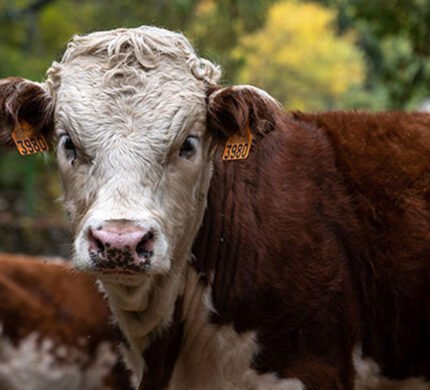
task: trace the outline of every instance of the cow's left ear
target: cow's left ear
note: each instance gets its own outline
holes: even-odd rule
[[[26,128],[31,128],[35,137],[42,135],[49,144],[53,136],[54,122],[54,106],[51,97],[44,88],[43,84],[37,83],[17,77],[10,77],[5,79],[0,80],[0,145],[4,145],[9,146],[13,145],[12,133],[17,126],[24,123],[28,124]]]
[[[219,139],[224,139],[236,134],[246,135],[248,126],[254,137],[258,138],[273,130],[276,126],[276,122],[284,111],[283,106],[266,92],[253,86],[230,86],[223,88],[213,88],[208,91],[208,104],[207,121],[208,127],[215,137]]]

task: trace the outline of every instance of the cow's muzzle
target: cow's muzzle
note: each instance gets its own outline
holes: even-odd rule
[[[121,220],[109,220],[97,226],[89,227],[88,232],[88,252],[93,266],[103,272],[125,272],[148,271],[152,265],[154,254],[154,249],[158,233],[155,228],[146,228],[133,221]]]

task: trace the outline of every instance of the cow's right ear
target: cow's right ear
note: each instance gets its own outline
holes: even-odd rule
[[[20,78],[14,77],[4,79],[0,80],[0,145],[13,146],[12,133],[16,126],[21,123],[26,122],[33,128],[35,135],[43,135],[49,144],[52,139],[54,131],[54,105],[51,97],[41,84]]]
[[[254,138],[259,138],[271,131],[276,127],[276,123],[280,116],[283,115],[284,109],[280,103],[266,92],[253,86],[244,85],[242,86],[231,86],[223,88],[215,87],[210,89],[207,94],[207,122],[209,130],[211,131],[215,138],[222,140],[236,134],[245,135],[249,128]]]

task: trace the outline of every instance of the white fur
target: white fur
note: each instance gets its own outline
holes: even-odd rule
[[[422,378],[410,378],[403,380],[395,380],[389,379],[381,375],[381,370],[377,363],[372,358],[363,358],[361,348],[357,348],[354,352],[353,359],[356,374],[355,385],[354,389],[357,390],[430,390],[430,383]]]
[[[251,85],[247,85],[246,84],[242,85],[237,85],[229,87],[227,88],[231,88],[235,91],[245,90],[250,91],[251,91],[257,95],[259,95],[262,99],[267,101],[269,105],[272,105],[279,108],[280,111],[283,111],[284,109],[282,104],[267,92],[257,87]],[[211,94],[209,98],[209,102],[212,102],[218,94],[222,93],[224,91],[224,87],[215,91]]]
[[[90,362],[87,356],[76,348],[55,346],[49,339],[38,340],[38,335],[34,333],[24,338],[16,347],[4,335],[0,339],[0,389],[5,390],[44,390],[48,389],[65,390],[95,390],[108,389],[104,384],[105,377],[109,374],[118,358],[108,343],[104,343],[99,346],[96,353],[96,358]]]
[[[260,375],[251,368],[252,358],[258,350],[255,332],[237,333],[231,325],[222,325],[211,324],[208,320],[209,315],[213,308],[211,293],[211,288],[205,287],[198,281],[199,277],[193,269],[189,269],[187,274],[183,292],[184,300],[184,318],[186,318],[184,333],[184,343],[182,347],[180,356],[176,364],[174,373],[169,384],[169,390],[196,390],[200,389],[223,390],[245,389],[260,390],[303,390],[304,386],[298,379],[279,379],[273,374]]]

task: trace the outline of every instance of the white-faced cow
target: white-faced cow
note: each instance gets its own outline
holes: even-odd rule
[[[140,389],[348,389],[399,388],[402,382],[409,389],[430,389],[430,368],[430,116],[426,114],[344,112],[310,115],[286,112],[266,93],[250,86],[218,87],[219,68],[197,56],[184,36],[157,28],[146,27],[94,33],[73,38],[60,63],[53,63],[43,84],[15,78],[5,79],[0,85],[1,141],[10,145],[12,130],[24,121],[48,139],[56,131],[58,163],[64,185],[64,200],[75,234],[74,264],[78,269],[97,275],[107,293],[113,311],[129,345],[128,360],[139,378]],[[252,149],[246,158],[252,135]]]
[[[97,290],[94,277],[73,271],[69,263],[19,255],[0,254],[0,389],[5,390],[124,390],[131,389],[130,376],[123,363],[118,347],[121,338],[119,332],[111,325],[109,308],[102,296]]]

